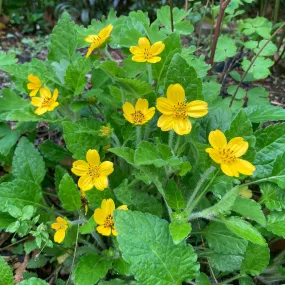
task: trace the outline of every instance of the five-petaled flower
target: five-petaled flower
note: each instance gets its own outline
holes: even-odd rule
[[[94,185],[98,190],[103,190],[108,187],[108,180],[107,176],[111,174],[114,170],[113,167],[113,163],[109,161],[105,161],[100,164],[100,157],[97,150],[93,150],[89,149],[86,155],[87,162],[83,160],[78,160],[73,162],[73,166],[71,170],[76,176],[81,176],[78,182],[78,185],[81,190],[86,191],[92,189]]]
[[[157,56],[165,49],[165,44],[160,41],[159,41],[155,43],[151,46],[149,40],[145,37],[140,37],[138,41],[138,46],[132,46],[130,47],[130,51],[133,55],[132,60],[136,62],[141,62],[156,63],[160,61],[161,57]]]
[[[58,90],[56,89],[54,90],[53,95],[54,96],[51,96],[51,92],[49,88],[45,87],[40,89],[40,97],[33,97],[31,101],[31,104],[34,106],[38,107],[35,111],[35,112],[37,115],[41,115],[48,111],[53,111],[59,104],[60,103],[56,102],[58,97]]]
[[[66,232],[66,231],[68,228],[68,222],[64,219],[60,217],[57,217],[56,220],[58,222],[56,222],[51,225],[52,229],[55,229],[56,231],[54,237],[54,241],[58,243],[60,243],[64,240]]]
[[[36,96],[36,95],[42,86],[42,83],[38,76],[34,76],[33,74],[29,74],[28,76],[28,80],[30,81],[27,85],[27,89],[30,90],[32,90],[29,95],[32,96],[30,97]]]
[[[155,113],[155,107],[148,108],[148,101],[145,99],[141,99],[140,97],[136,103],[135,108],[131,103],[127,102],[123,105],[124,116],[126,120],[135,125],[142,125],[146,123],[150,120],[151,120]]]
[[[111,233],[115,236],[119,235],[118,234],[118,233],[115,229],[113,216],[113,212],[115,209],[115,205],[113,200],[111,199],[104,199],[101,204],[101,208],[97,208],[94,213],[94,219],[95,221],[99,226],[96,228],[99,233],[105,236],[107,236],[111,235]],[[128,210],[127,205],[123,205],[119,207],[116,209],[123,210]]]
[[[98,49],[99,48],[106,42],[110,35],[112,31],[113,27],[110,23],[109,25],[102,29],[98,34],[99,35],[88,35],[84,40],[89,43],[91,44],[86,55],[86,58],[88,58],[94,49]]]
[[[157,99],[157,103],[156,107],[162,114],[159,119],[157,124],[161,129],[163,131],[168,131],[173,129],[178,135],[185,135],[191,132],[192,126],[190,121],[188,117],[199,118],[205,116],[208,112],[208,104],[205,102],[200,100],[196,100],[189,103],[185,102],[185,92],[183,88],[180,84],[173,84],[168,86],[167,93],[167,98],[161,97]]]
[[[239,173],[247,175],[252,175],[256,168],[249,162],[239,158],[244,154],[245,154],[248,148],[248,143],[241,137],[236,137],[232,139],[227,143],[227,140],[224,134],[220,130],[210,131],[209,137],[209,141],[212,147],[213,148],[207,148],[206,151],[215,162],[221,165],[221,169],[226,175],[230,176],[239,177]]]

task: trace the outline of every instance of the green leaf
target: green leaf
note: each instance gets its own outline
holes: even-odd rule
[[[240,278],[239,279],[239,285],[254,285],[254,282],[252,278],[246,275]]]
[[[16,64],[18,60],[15,55],[15,54],[10,53],[0,52],[0,69],[3,66],[7,65],[11,65]]]
[[[37,256],[37,255],[33,257],[29,260],[27,267],[29,269],[39,268],[45,266],[47,263],[49,259],[44,256],[45,255],[41,255]]]
[[[66,74],[66,71],[68,67],[70,64],[70,62],[64,59],[61,59],[59,63],[57,62],[52,62],[51,65],[53,67],[54,71],[61,83],[62,84],[64,85],[65,81],[64,79]]]
[[[3,136],[0,140],[0,154],[7,156],[10,152],[11,148],[15,145],[20,135],[18,131],[10,131],[9,133]]]
[[[267,180],[275,183],[280,187],[283,189],[285,188],[285,171],[284,166],[285,153],[278,155],[275,161],[274,162],[272,172],[270,175],[271,177]]]
[[[81,58],[69,65],[66,71],[65,80],[65,84],[74,91],[74,96],[81,94],[84,89],[84,88],[87,83],[86,79],[86,75],[89,71],[91,69],[92,63],[89,59],[85,58]]]
[[[31,277],[33,278],[29,278],[28,280],[21,281],[20,283],[17,284],[20,285],[49,285],[48,283],[43,280],[39,278]]]
[[[166,221],[151,215],[138,212],[134,212],[130,211],[115,211],[115,222],[116,228],[119,234],[117,238],[121,252],[122,250],[123,258],[131,265],[131,270],[135,275],[136,279],[142,284],[157,285],[164,285],[181,284],[183,280],[190,280],[196,276],[200,267],[196,262],[197,258],[191,246],[183,243],[175,246],[169,232],[169,225]]]
[[[257,80],[263,79],[270,75],[271,73],[269,69],[274,63],[271,59],[262,57],[258,57],[253,64],[248,73],[252,73],[253,77]],[[245,72],[249,67],[251,62],[248,59],[244,58],[242,63],[242,67]]]
[[[250,89],[248,92],[248,100],[247,104],[248,106],[265,105],[270,106],[269,98],[269,94],[265,88],[261,87],[257,87]]]
[[[107,190],[101,191],[97,190],[93,190],[91,191],[86,191],[85,194],[88,201],[88,204],[89,208],[94,209],[99,208],[101,207],[101,203],[103,199],[108,199],[110,198],[114,199],[114,196],[112,192]]]
[[[90,233],[94,231],[95,223],[96,225],[93,214],[88,221],[84,224],[80,226],[79,230],[80,234],[86,234]]]
[[[57,24],[54,28],[50,37],[50,43],[48,47],[49,52],[48,57],[49,60],[60,62],[62,60],[66,60],[71,62],[75,54],[77,45],[77,36],[76,32],[75,23],[71,19],[69,15],[65,11],[62,15]]]
[[[220,253],[210,253],[209,256],[209,261],[211,266],[216,269],[222,272],[231,272],[239,270],[241,266],[243,258],[243,256],[239,255],[228,255]]]
[[[99,130],[101,125],[100,121],[92,119],[82,119],[75,122],[62,122],[63,128],[63,134],[66,144],[67,148],[75,155],[72,156],[76,159],[85,159],[87,151],[90,149],[99,149],[101,145],[104,145],[105,140],[99,136]]]
[[[11,90],[9,89],[3,89],[2,92],[2,96],[4,96],[0,98],[0,111],[10,111],[12,110],[25,108],[29,106],[30,106],[30,104],[28,100],[25,100],[23,99],[17,94]]]
[[[25,242],[24,245],[24,249],[27,255],[28,254],[29,254],[34,250],[38,248],[38,246],[36,242],[36,240],[30,240],[32,241]]]
[[[228,229],[234,233],[238,236],[252,242],[253,243],[261,245],[265,245],[266,243],[264,239],[257,229],[255,228],[249,223],[237,217],[232,216],[232,217],[223,220]]]
[[[256,275],[260,275],[265,269],[269,263],[270,259],[270,252],[268,247],[266,246],[257,245],[252,243],[249,243],[245,254],[245,257],[242,263],[241,268],[241,273],[244,274],[250,274],[256,276]]]
[[[177,210],[181,210],[185,208],[186,207],[186,203],[185,199],[182,194],[180,190],[173,179],[171,179],[168,183],[166,188],[165,191],[165,197],[168,204],[172,209]]]
[[[134,158],[135,152],[134,150],[127,147],[120,147],[116,148],[110,148],[108,151],[115,154],[116,155],[122,158],[128,162],[129,164],[133,164],[134,162]]]
[[[260,190],[262,194],[261,200],[259,201],[260,205],[261,203],[265,203],[266,207],[270,210],[282,211],[285,207],[285,191],[276,185],[272,183],[262,183],[260,186]]]
[[[127,206],[132,209],[132,205],[136,210],[140,210],[142,212],[147,212],[161,217],[163,212],[163,209],[161,201],[154,196],[147,193],[146,193],[144,189],[137,189],[137,187],[132,187],[128,184],[128,180],[124,180],[119,186],[113,190],[118,200],[123,204],[129,205]]]
[[[7,228],[8,225],[15,221],[15,219],[9,215],[10,214],[4,212],[0,212],[0,230]],[[1,192],[1,186],[0,188],[0,194]]]
[[[0,273],[1,279],[0,284],[5,285],[13,285],[14,283],[13,275],[12,271],[10,267],[1,256],[0,258]]]
[[[283,108],[276,106],[269,105],[267,106],[261,105],[263,106],[250,106],[244,109],[248,117],[252,123],[262,123],[270,121],[276,121],[285,120],[285,111]]]
[[[218,41],[215,54],[214,62],[222,62],[226,60],[228,58],[235,56],[237,52],[237,48],[235,44],[234,40],[227,36],[223,35],[221,35],[218,40]]]
[[[277,157],[283,154],[285,150],[285,123],[280,124],[271,125],[263,129],[259,129],[259,130],[255,132],[256,140],[256,156],[253,164],[257,168],[253,175],[255,177],[262,178],[267,177],[271,175],[281,175],[282,169],[282,165],[283,165],[281,156],[275,165],[274,174],[273,171],[273,166]]]
[[[188,101],[197,100],[203,100],[202,91],[202,83],[201,79],[197,77],[197,74],[194,68],[188,64],[184,58],[180,54],[176,53],[173,57],[169,65],[167,75],[166,74],[165,91],[166,91],[169,85],[178,83],[182,85],[185,90],[185,94]]]
[[[232,255],[242,255],[245,253],[248,242],[244,239],[240,238],[236,235],[230,231],[228,230],[226,226],[220,223],[216,223],[214,222],[209,225],[206,229],[205,234],[207,242],[208,242],[209,248],[215,251],[215,253],[219,253],[227,255],[227,254]]]
[[[272,28],[272,24],[268,19],[261,17],[257,17],[253,18],[248,18],[244,20],[245,21],[241,23],[241,30],[246,36],[251,35],[255,33],[262,37],[262,38],[269,39],[271,35],[270,34]]]
[[[209,278],[205,273],[201,272],[200,273],[197,277],[196,276],[195,283],[197,285],[209,285],[211,284]]]
[[[169,227],[170,233],[172,237],[174,244],[178,244],[180,243],[190,234],[191,230],[191,224],[185,220],[174,220],[170,223]]]
[[[38,146],[40,151],[44,156],[45,157],[52,161],[57,162],[59,162],[65,159],[66,158],[71,156],[71,154],[68,150],[63,147],[56,144],[49,140],[47,140]]]
[[[273,212],[267,216],[267,222],[266,229],[272,232],[278,236],[285,238],[285,213]]]
[[[15,206],[22,208],[28,205],[32,205],[36,207],[43,205],[41,188],[33,182],[24,180],[16,179],[12,182],[5,182],[0,185],[0,209],[3,210],[8,209],[10,205]]]
[[[93,285],[95,284],[102,278],[106,275],[108,271],[112,266],[112,261],[105,258],[94,253],[95,254],[87,254],[82,257],[76,267],[73,275],[74,279],[75,285]]]
[[[63,208],[68,211],[75,211],[80,209],[81,205],[81,199],[80,192],[77,187],[73,180],[70,176],[69,174],[65,174],[62,179],[59,186],[59,192],[58,194]]]
[[[12,171],[13,175],[17,178],[25,180],[31,180],[38,184],[42,182],[45,176],[46,171],[44,162],[42,157],[39,152],[34,146],[26,137],[22,137],[18,144],[13,158]]]
[[[266,220],[261,208],[261,205],[253,200],[243,197],[237,197],[234,204],[232,208],[232,210],[240,214],[244,217],[248,218],[258,223],[263,226],[265,226]]]
[[[246,92],[243,88],[239,87],[235,97],[235,99],[242,99],[246,96]],[[229,86],[227,90],[228,94],[233,95],[234,95],[235,91],[236,91],[237,85],[232,85],[230,86]]]
[[[273,56],[277,51],[277,47],[274,43],[270,41],[259,55],[262,56]],[[256,54],[260,51],[260,50],[267,42],[267,40],[261,40],[258,45],[258,47],[256,47],[253,49]]]
[[[63,176],[67,173],[68,173],[66,169],[59,165],[58,164],[55,168],[55,186],[58,193],[59,189],[59,185],[61,181]]]

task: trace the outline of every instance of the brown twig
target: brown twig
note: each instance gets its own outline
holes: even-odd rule
[[[238,91],[244,79],[253,65],[255,61],[265,48],[269,42],[271,42],[273,38],[277,35],[278,32],[282,30],[285,25],[285,21],[274,33],[266,42],[258,52],[253,58],[249,66],[242,76],[240,81],[235,91],[230,102],[229,107],[231,107]]]
[[[188,0],[185,0],[185,12],[189,11],[188,10]]]
[[[173,5],[172,0],[169,0],[170,12],[171,27],[172,32],[174,32],[174,24],[173,17],[173,13],[172,8],[173,10]]]
[[[26,268],[30,259],[30,257],[29,255],[25,255],[24,261],[23,262],[18,264],[17,262],[14,266],[15,267],[15,271],[14,280],[15,284],[17,284],[24,279],[23,276],[23,272],[27,271],[26,270]],[[17,267],[15,266],[18,265]]]
[[[214,37],[211,48],[211,53],[209,61],[209,65],[210,63],[213,67],[215,52],[216,52],[216,48],[218,40],[220,33],[221,26],[225,10],[230,2],[232,0],[224,0],[226,1],[220,0],[220,9],[218,17],[217,24],[215,30]]]

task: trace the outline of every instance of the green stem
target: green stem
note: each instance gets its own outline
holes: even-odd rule
[[[170,132],[169,130],[168,144],[169,148],[172,149],[174,136],[174,132],[172,129]]]
[[[152,85],[153,83],[152,68],[152,64],[147,64],[148,76],[149,83]]]
[[[193,201],[194,197],[195,197],[202,186],[204,182],[215,169],[215,167],[211,166],[205,173],[198,183],[192,195],[188,201],[185,211],[189,214],[190,214],[199,202],[201,199],[207,192],[212,183],[216,177],[220,170],[218,169],[212,178],[197,198]]]
[[[121,144],[118,138],[115,133],[112,133],[111,136],[111,138],[114,142],[116,147],[120,147],[121,145]]]
[[[101,115],[104,120],[105,120],[104,114],[100,107],[98,106],[96,105],[98,104],[95,104],[91,106],[94,106],[96,108]]]
[[[102,239],[97,232],[93,231],[91,234],[97,243],[100,248],[102,249],[106,249],[106,246]]]
[[[137,126],[136,129],[136,145],[137,145],[141,142],[142,134],[141,130],[141,126]]]
[[[147,140],[149,136],[150,132],[150,124],[151,126],[150,122],[148,122],[145,127],[145,130],[143,138],[145,140]]]
[[[0,252],[2,250],[4,250],[19,243],[20,243],[25,240],[29,238],[29,236],[26,237],[21,239],[9,245],[2,248],[0,248]]]
[[[216,285],[220,285],[227,284],[233,281],[242,277],[244,276],[241,274],[239,274],[235,276],[222,282],[215,284]]]
[[[274,13],[273,25],[274,25],[276,24],[278,20],[279,8],[280,4],[280,0],[275,0]]]
[[[174,153],[176,154],[179,148],[181,139],[181,135],[178,135],[177,139],[176,140],[175,148],[174,149]]]
[[[246,183],[239,185],[239,187],[240,187],[256,184],[266,182],[273,180],[273,179],[284,178],[285,175],[281,175],[279,176],[273,176],[265,178],[264,178],[257,180]]]
[[[108,46],[106,44],[105,53],[108,59],[110,59],[111,61],[115,61],[114,60],[108,50]]]

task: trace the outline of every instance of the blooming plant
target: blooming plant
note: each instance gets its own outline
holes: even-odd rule
[[[23,237],[23,246],[17,250],[27,256],[37,256],[27,268],[43,268],[47,263],[50,269],[44,271],[50,284],[100,285],[113,284],[171,285],[176,284],[231,284],[238,279],[241,284],[268,283],[268,280],[284,280],[284,255],[270,254],[270,245],[285,235],[285,153],[285,123],[285,109],[271,105],[267,99],[261,104],[250,96],[240,104],[230,85],[227,99],[220,96],[221,84],[217,83],[217,76],[204,73],[211,68],[202,57],[198,58],[193,54],[196,48],[182,45],[181,37],[194,31],[192,24],[184,18],[188,15],[184,10],[174,9],[174,28],[168,20],[170,8],[166,6],[157,11],[158,19],[151,24],[146,14],[141,11],[131,12],[129,16],[117,17],[114,11],[100,21],[94,21],[86,28],[75,24],[67,13],[63,14],[51,34],[46,62],[36,59],[20,65],[12,54],[0,54],[0,68],[11,75],[12,88],[2,89],[0,100],[0,164],[3,175],[0,179],[0,228],[13,235],[12,243],[18,244]],[[227,48],[236,44],[223,36],[217,46],[215,61],[224,61],[223,56],[235,56]],[[29,284],[47,284],[36,270]],[[0,272],[11,272],[9,267],[0,257]],[[120,54],[121,60],[115,61],[116,52]],[[247,27],[242,23],[241,32]]]

